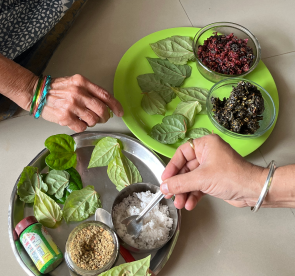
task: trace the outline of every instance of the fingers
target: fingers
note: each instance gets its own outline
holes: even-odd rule
[[[166,167],[162,175],[162,180],[164,180],[173,176],[179,173],[180,170],[184,167],[187,162],[196,159],[196,156],[194,151],[188,142],[179,147],[174,155]]]
[[[196,206],[198,202],[199,202],[203,195],[203,193],[198,191],[193,192],[189,193],[187,200],[184,207],[185,207],[185,209],[189,211],[193,210]]]
[[[188,194],[186,193],[184,194],[180,194],[175,196],[174,204],[177,209],[181,209],[184,208],[185,205],[187,200]]]
[[[84,99],[84,103],[87,108],[92,111],[99,117],[100,117],[100,122],[103,123],[107,122],[110,117],[110,113],[107,106],[102,102],[98,99],[94,97],[88,97]]]
[[[94,126],[98,123],[100,122],[100,118],[93,112],[87,108],[83,108],[77,107],[74,111],[73,109],[73,113],[77,115],[78,119],[79,118],[86,123],[89,127],[93,127]]]
[[[202,172],[203,171],[198,168],[196,170],[183,174],[179,174],[174,176],[167,179],[161,184],[160,188],[163,194],[168,195],[185,193],[193,191],[197,191],[202,190],[203,179]]]

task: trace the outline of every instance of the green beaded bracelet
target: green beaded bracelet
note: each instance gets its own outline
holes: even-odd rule
[[[38,93],[38,92],[40,89],[41,83],[43,78],[41,77],[43,76],[41,76],[38,81],[38,82],[33,98],[31,105],[30,111],[30,115],[32,115],[36,100]]]

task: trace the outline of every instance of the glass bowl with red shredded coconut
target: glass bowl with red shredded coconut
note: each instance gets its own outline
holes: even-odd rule
[[[231,22],[219,22],[210,24],[199,30],[194,39],[193,48],[196,59],[197,67],[202,76],[212,82],[218,82],[229,77],[243,77],[253,71],[258,64],[261,58],[261,48],[257,39],[249,30],[242,26]]]

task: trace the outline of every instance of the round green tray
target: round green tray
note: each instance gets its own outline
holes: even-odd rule
[[[158,123],[161,123],[163,116],[159,115],[148,115],[141,107],[142,94],[137,82],[137,76],[143,74],[154,72],[145,57],[157,57],[151,48],[149,44],[174,35],[187,36],[194,37],[199,28],[187,27],[182,27],[163,30],[151,34],[143,38],[130,47],[120,61],[116,71],[114,82],[114,92],[115,96],[121,103],[124,109],[124,113],[123,120],[132,133],[146,145],[157,152],[171,159],[180,143],[169,145],[161,144],[149,136],[151,128]],[[261,146],[271,133],[275,124],[263,135],[254,139],[238,139],[227,136],[218,131],[210,121],[207,115],[197,115],[193,128],[202,127],[212,130],[219,135],[235,149],[241,156],[246,156]],[[272,75],[261,60],[257,67],[253,72],[245,77],[259,84],[266,89],[273,98],[276,108],[276,121],[278,116],[279,106],[279,99],[277,89]],[[183,87],[198,87],[210,89],[215,84],[202,77],[197,69],[195,61],[187,63],[192,67],[192,76],[185,80]],[[167,105],[167,111],[166,115],[171,115],[180,101],[177,96],[174,100]]]

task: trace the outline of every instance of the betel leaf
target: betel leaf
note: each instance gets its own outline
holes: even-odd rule
[[[52,228],[55,227],[58,222],[61,221],[62,217],[62,211],[58,204],[52,199],[44,193],[37,188],[36,190],[36,194],[33,207],[34,211],[34,215],[39,222],[46,227]]]
[[[173,144],[177,142],[179,138],[184,139],[186,131],[187,131],[187,124],[188,122],[186,118],[182,115],[176,114],[178,115],[172,115],[164,117],[161,124],[158,124],[153,127],[151,131],[150,136],[154,139],[164,144]]]
[[[64,134],[57,134],[59,135],[54,135],[47,138],[45,142],[45,146],[50,152],[50,154],[46,157],[45,161],[48,166],[52,169],[59,170],[65,170],[75,165],[77,161],[77,156],[75,152],[76,150],[76,144],[74,140],[71,136]]]
[[[154,115],[157,114],[161,115],[165,115],[166,111],[165,105],[166,107],[166,103],[164,100],[157,92],[152,91],[150,92],[145,92],[143,93],[143,97],[141,103],[141,105],[144,111],[150,115]]]
[[[70,175],[70,184],[73,183],[79,188],[74,190],[78,190],[83,188],[83,185],[81,177],[79,173],[76,169],[72,167],[73,168],[70,168],[66,170]]]
[[[185,87],[183,88],[173,87],[171,88],[180,99],[182,101],[193,101],[197,100],[202,106],[202,111],[199,113],[202,114],[206,114],[206,102],[209,91],[207,89],[195,87]]]
[[[64,191],[67,187],[69,184],[70,174],[66,171],[55,170],[51,170],[46,176],[44,179],[45,182],[48,186],[48,192],[46,192],[50,195],[56,195],[54,196],[58,199],[61,199],[64,195]]]
[[[175,64],[181,65],[186,64],[188,61],[196,59],[195,58],[192,47],[193,41],[190,37],[182,36],[172,36],[172,37],[161,40],[155,43],[150,44],[151,47],[157,56],[163,59],[167,59],[171,62]]]
[[[38,188],[45,192],[47,192],[48,188],[46,184],[42,181],[42,177],[41,176],[38,172],[38,168],[29,166],[28,166],[23,169],[21,176],[17,186],[17,193],[20,197],[20,200],[25,202],[26,203],[33,203],[35,198],[36,188]]]
[[[138,170],[134,164],[126,157],[121,153],[109,162],[107,172],[108,175],[110,180],[114,183],[116,187],[119,191],[123,189],[125,187],[134,183],[137,183],[142,182],[142,178]]]
[[[143,93],[144,92],[156,91],[164,100],[167,103],[172,102],[170,101],[176,97],[176,96],[169,84],[163,82],[157,75],[152,73],[153,74],[147,74],[139,75],[137,78],[138,83]]]
[[[198,114],[202,109],[202,108],[201,104],[197,101],[188,101],[186,102],[180,102],[177,106],[173,114],[180,114],[184,116],[188,119],[188,125],[189,127],[193,126],[195,119],[196,114]]]
[[[99,140],[99,141],[96,145],[92,153],[88,168],[107,166],[110,161],[111,160],[117,155],[119,154],[120,149],[120,145],[119,140],[111,137],[106,137]]]
[[[87,219],[91,215],[95,213],[96,209],[102,206],[99,198],[99,194],[94,190],[94,187],[90,185],[80,190],[74,191],[68,196],[64,205],[63,212],[63,216],[66,222],[75,221],[81,221]]]
[[[204,128],[195,128],[193,129],[192,129],[188,131],[187,130],[186,137],[187,139],[191,139],[189,138],[195,139],[199,138],[203,136],[211,134],[211,133],[208,129]]]
[[[168,61],[169,60],[164,60],[157,58],[147,58],[147,59],[156,75],[163,80],[163,82],[167,83],[173,86],[181,86],[184,81],[187,78],[191,75],[191,67],[187,65],[175,65]]]
[[[150,275],[148,269],[149,271],[150,261],[150,254],[148,257],[132,262],[122,264],[111,269],[98,275],[99,276],[146,276]]]

